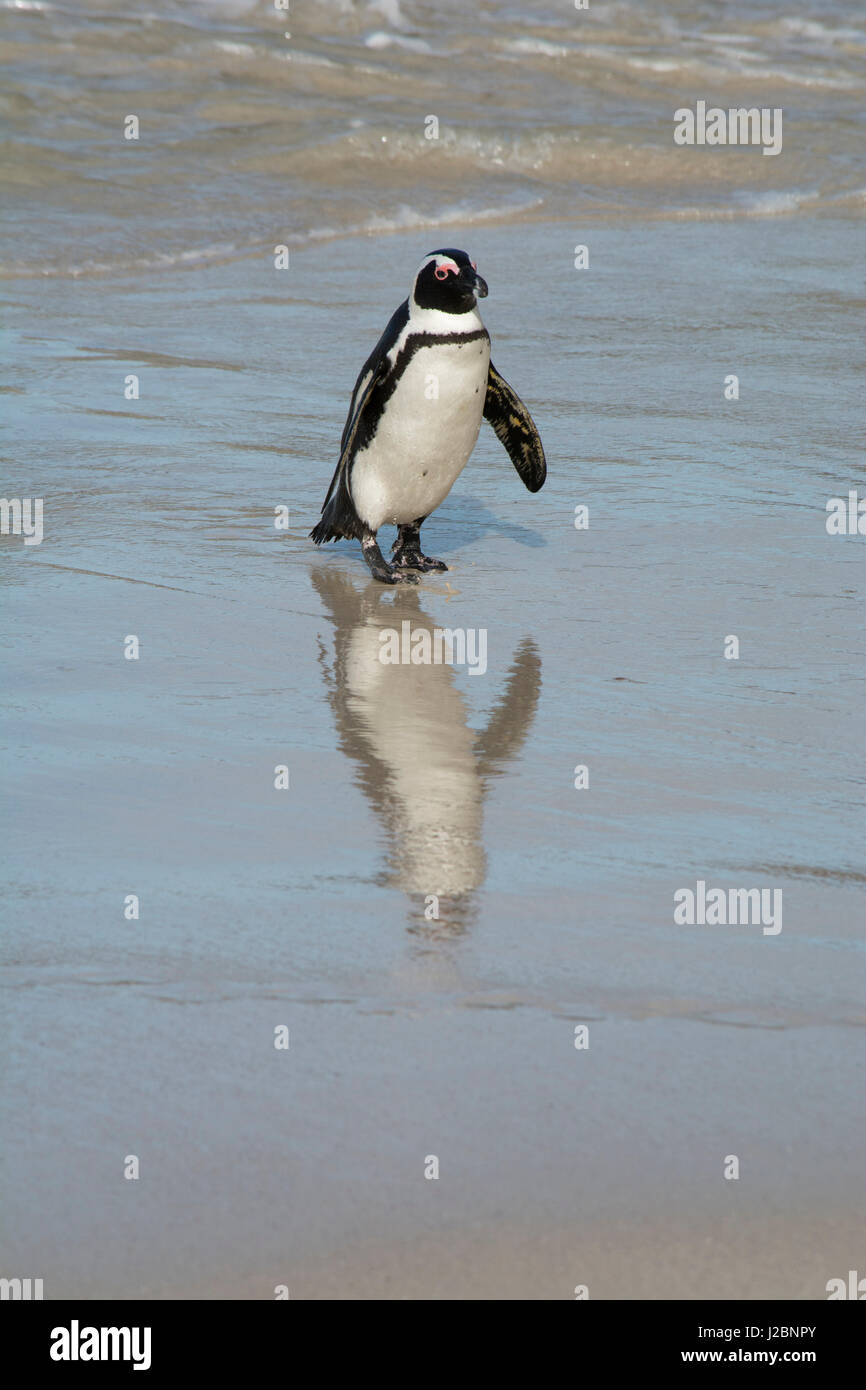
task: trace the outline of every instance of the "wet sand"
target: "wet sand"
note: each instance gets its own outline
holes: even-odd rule
[[[5,292],[14,338],[6,494],[45,497],[44,543],[2,538],[10,759],[3,1027],[4,1271],[44,1278],[46,1297],[268,1297],[283,1283],[295,1298],[568,1298],[584,1283],[593,1298],[815,1298],[862,1259],[862,997],[862,538],[827,536],[825,502],[857,486],[858,319],[850,284],[861,241],[859,222],[824,217],[693,225],[599,222],[588,236],[565,224],[399,235],[296,252],[284,278],[267,259],[99,282],[21,282]],[[326,491],[353,377],[425,250],[466,244],[492,288],[483,308],[498,368],[529,403],[548,449],[549,483],[530,497],[490,431],[424,537],[451,569],[394,594],[370,583],[355,545],[315,550],[306,538]],[[411,623],[488,630],[487,672],[382,666],[375,658],[379,630]],[[675,925],[673,893],[696,885],[782,888],[784,927]],[[574,241],[590,240],[590,270],[572,269]],[[126,634],[141,638],[140,661],[122,659]],[[290,506],[290,531],[274,530],[273,507]],[[140,1181],[123,1180],[125,1155],[140,1157]],[[140,375],[140,400],[123,399],[126,374]],[[437,892],[441,920],[425,921],[425,895]],[[740,660],[723,659],[726,635],[740,637]],[[722,397],[730,372],[740,375],[740,400]],[[273,790],[278,764],[290,767],[290,790]],[[724,1180],[726,1155],[739,1156],[740,1180]],[[122,915],[128,893],[141,898],[137,922]],[[574,1026],[587,1023],[590,1048],[574,1049]],[[574,790],[575,765],[588,765],[590,787]],[[274,1050],[277,1026],[290,1027],[290,1050]],[[440,1159],[439,1181],[424,1180],[426,1156]],[[578,504],[590,507],[588,531],[572,524]]]

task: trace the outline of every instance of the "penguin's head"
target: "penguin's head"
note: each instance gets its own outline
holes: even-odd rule
[[[477,299],[488,295],[488,286],[465,251],[445,247],[427,255],[416,273],[411,299],[414,305],[421,310],[437,310],[441,312],[456,314],[466,313],[475,308]]]

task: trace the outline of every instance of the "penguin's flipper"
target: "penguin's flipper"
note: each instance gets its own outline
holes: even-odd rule
[[[355,512],[349,485],[349,468],[355,451],[365,443],[369,427],[365,412],[375,389],[383,382],[390,369],[389,353],[409,319],[408,301],[404,301],[393,314],[377,344],[361,369],[354,388],[340,444],[340,456],[322,510],[322,518],[309,535],[317,544],[342,538],[362,540],[367,531]]]
[[[383,357],[376,368],[371,371],[361,390],[356,389],[353,406],[343,432],[341,452],[322,510],[322,518],[309,534],[317,545],[330,540],[347,539],[362,539],[367,530],[356,514],[349,486],[349,468],[362,427],[365,409],[376,387],[386,373],[388,365],[387,358]]]
[[[487,387],[483,414],[506,449],[519,476],[529,491],[536,492],[543,486],[546,476],[546,461],[539,434],[527,408],[513,390],[490,362]]]
[[[503,772],[506,765],[514,759],[524,744],[535,717],[541,689],[541,660],[536,646],[531,638],[524,638],[517,649],[507,676],[505,689],[491,712],[486,728],[478,734],[474,746],[479,772],[483,779]]]

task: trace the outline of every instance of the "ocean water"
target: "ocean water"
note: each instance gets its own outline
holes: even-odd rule
[[[826,1281],[857,1267],[862,1245],[863,739],[862,536],[827,534],[827,500],[866,492],[862,471],[863,17],[857,6],[595,4],[590,6],[311,5],[157,4],[141,6],[6,4],[3,496],[44,499],[44,540],[0,537],[5,709],[2,1275],[44,1278],[46,1297],[265,1297],[286,1282],[294,1298],[569,1298],[585,1282],[592,1297],[824,1297]],[[486,426],[470,465],[423,535],[450,570],[393,592],[371,582],[355,545],[311,546],[355,374],[429,248],[466,245],[491,287],[482,309],[497,366],[530,406],[548,453],[549,481],[531,497]],[[783,153],[674,146],[673,110],[697,102],[784,108]],[[381,665],[380,633],[403,623],[486,632],[486,669]],[[698,885],[780,891],[783,926],[677,924],[673,894]],[[724,1181],[725,1156],[739,1156],[741,1181]],[[122,139],[126,115],[139,115],[140,140]],[[290,268],[274,269],[274,245],[290,247]]]
[[[5,160],[10,237],[6,275],[97,275],[121,269],[159,269],[262,254],[276,243],[302,247],[346,233],[551,219],[584,220],[611,214],[670,219],[780,215],[804,207],[862,211],[866,189],[863,171],[866,17],[857,3],[820,0],[805,13],[776,0],[723,4],[700,0],[601,0],[580,11],[570,3],[528,4],[338,0],[293,5],[288,13],[263,0],[159,0],[146,4],[3,0]],[[756,149],[684,149],[673,144],[673,112],[699,99],[724,107],[783,108],[783,157],[762,158]],[[129,115],[139,119],[139,139],[123,138]]]

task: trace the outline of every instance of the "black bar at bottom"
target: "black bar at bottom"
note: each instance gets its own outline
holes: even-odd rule
[[[334,1370],[334,1333],[348,1331],[355,1319],[348,1311],[326,1314],[303,1302],[137,1302],[7,1301],[0,1311],[5,1364],[59,1378],[102,1371],[156,1380],[186,1372],[224,1377],[239,1372],[299,1374],[304,1379]],[[715,1302],[695,1300],[677,1303],[657,1301],[575,1301],[565,1322],[552,1324],[551,1331],[567,1336],[566,1352],[575,1370],[664,1372],[675,1367],[716,1366],[807,1366],[825,1376],[859,1364],[865,1323],[857,1310],[840,1302]],[[364,1312],[363,1341],[340,1344],[355,1373],[398,1373],[393,1354],[406,1358],[401,1333],[417,1331],[425,1342],[420,1367],[403,1365],[400,1377],[430,1379],[431,1373],[454,1374],[456,1360],[462,1379],[472,1361],[482,1361],[486,1380],[501,1362],[512,1373],[514,1351],[543,1356],[544,1364],[554,1348],[538,1341],[535,1324],[523,1329],[511,1317],[507,1335],[497,1342],[482,1323],[451,1325],[430,1309],[421,1324],[399,1323],[391,1313],[385,1330],[373,1342],[370,1311]]]

